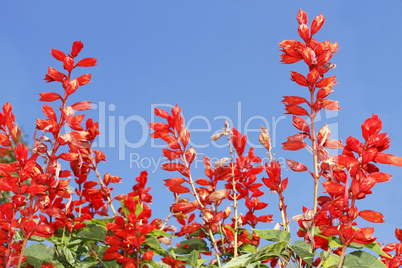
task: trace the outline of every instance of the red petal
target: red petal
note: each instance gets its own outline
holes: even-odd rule
[[[317,88],[327,87],[330,83],[334,84],[336,77],[337,76],[333,76],[325,78],[324,78],[318,81],[316,85]]]
[[[291,114],[301,116],[305,115],[309,115],[307,111],[303,108],[299,106],[293,105],[288,105],[290,106],[286,106],[285,110],[287,111],[287,114]]]
[[[307,24],[308,22],[308,17],[306,12],[301,9],[300,9],[297,15],[297,17],[296,17],[299,24]]]
[[[91,103],[92,102],[87,101],[83,101],[81,102],[76,103],[72,105],[71,104],[71,108],[75,110],[76,111],[80,111],[87,110],[92,108]]]
[[[310,86],[314,86],[317,81],[320,77],[319,73],[315,68],[311,70],[307,76],[307,80],[308,80]]]
[[[53,57],[60,61],[63,61],[66,56],[62,51],[56,49],[52,49],[51,53]]]
[[[308,133],[310,133],[310,129],[308,124],[307,123],[303,118],[295,116],[293,116],[293,124],[295,127],[301,131]]]
[[[47,189],[48,187],[44,185],[33,185],[29,187],[28,188],[26,192],[29,193],[33,194],[44,193]]]
[[[40,101],[47,102],[52,102],[59,99],[63,99],[62,98],[59,94],[51,92],[44,92],[46,93],[42,93],[38,94],[42,97],[38,100]]]
[[[172,178],[164,180],[165,181],[165,185],[171,187],[169,186],[180,185],[186,181],[184,178],[179,177],[176,177]]]
[[[377,183],[389,181],[390,180],[392,176],[390,174],[382,172],[373,172],[375,173],[371,173],[366,177],[370,177],[376,181]]]
[[[313,20],[311,24],[311,35],[313,35],[317,33],[321,28],[323,25],[325,21],[325,19],[321,13],[320,15],[316,16]]]
[[[395,236],[398,240],[402,242],[402,229],[396,228],[395,232]]]
[[[169,187],[169,191],[171,191],[171,192],[179,194],[184,193],[188,193],[190,192],[188,188],[184,186],[180,185],[174,185]]]
[[[306,171],[309,169],[303,164],[292,160],[288,160],[288,158],[286,161],[290,169],[291,169],[296,172],[301,172]]]
[[[84,46],[82,42],[80,41],[75,41],[73,44],[71,52],[71,56],[74,57],[76,57],[80,52]]]
[[[380,163],[384,164],[388,164],[398,166],[402,166],[402,157],[398,157],[391,154],[379,153],[377,153],[376,158],[375,156],[374,161]]]
[[[337,194],[335,195],[343,194],[345,190],[345,186],[339,183],[331,182],[327,181],[322,183],[326,191],[330,194]]]
[[[291,72],[291,78],[292,76],[291,80],[296,82],[298,84],[302,86],[308,86],[308,82],[306,78],[301,74],[297,72]]]
[[[300,141],[289,141],[282,143],[283,147],[282,149],[287,150],[298,150],[303,148],[307,145],[304,142]]]
[[[76,78],[80,86],[90,83],[91,78],[91,74],[85,74]]]
[[[359,211],[359,216],[366,220],[370,222],[379,223],[380,223],[384,222],[383,215],[379,212],[374,211],[370,210]]]
[[[200,185],[204,186],[208,186],[212,183],[210,181],[204,178],[198,178],[195,182]]]
[[[298,105],[303,103],[307,103],[307,100],[304,98],[296,96],[284,96],[282,101],[285,105],[289,106]]]
[[[327,110],[339,110],[341,109],[338,103],[340,102],[336,101],[335,101],[327,99],[323,99],[322,102],[323,107]]]
[[[309,40],[310,35],[310,31],[309,27],[305,24],[300,24],[298,28],[298,32],[301,38],[307,43]]]
[[[76,66],[85,67],[91,67],[96,65],[97,61],[97,59],[95,58],[86,58],[82,59],[82,60],[78,62]]]

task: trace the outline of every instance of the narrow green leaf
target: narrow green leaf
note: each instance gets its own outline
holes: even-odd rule
[[[290,233],[286,231],[280,230],[271,229],[263,230],[252,229],[259,237],[266,240],[275,242],[284,241],[288,242],[290,238]]]
[[[384,263],[383,263],[376,257],[367,252],[361,251],[355,251],[351,253],[346,255],[342,265],[342,267],[347,268],[382,268],[386,267]]]

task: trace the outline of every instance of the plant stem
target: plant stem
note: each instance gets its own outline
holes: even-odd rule
[[[234,258],[238,257],[237,256],[238,246],[237,238],[238,228],[238,210],[237,195],[236,184],[234,168],[234,163],[233,148],[231,142],[231,132],[229,132],[228,137],[228,141],[231,159],[231,170],[232,184],[233,198],[234,218],[234,231],[233,229],[234,235]]]
[[[188,167],[189,171],[189,177],[188,175],[189,180],[190,181],[188,181],[191,186],[192,191],[191,193],[196,199],[198,205],[199,205],[202,215],[204,215],[204,209],[205,207],[200,200],[195,188],[190,169],[189,169],[189,165],[183,153],[183,155],[181,155],[181,159],[187,169]],[[209,236],[214,247],[215,253],[218,263],[219,267],[221,267],[220,257],[219,256],[220,254],[218,249],[216,245],[216,241],[213,235],[212,230],[208,227]],[[182,145],[179,146],[182,148],[180,148],[182,152],[185,152],[185,148],[182,147]]]
[[[340,257],[339,264],[338,263],[338,268],[341,268],[342,266],[346,251],[347,247],[347,245],[343,245],[342,250]]]
[[[89,150],[89,153],[92,164],[97,177],[102,187],[106,187],[103,182],[99,173],[97,169],[97,166],[93,156],[92,145],[91,146]],[[114,208],[110,196],[107,196],[107,199],[112,210],[115,216],[117,215],[117,213]]]
[[[21,247],[20,257],[19,255],[18,263],[16,268],[20,268],[22,263],[22,260],[24,256],[24,254],[28,240],[27,236],[26,238],[25,236],[24,239],[22,246]]]
[[[311,241],[314,247],[314,243],[315,221],[315,217],[317,210],[318,189],[319,183],[318,164],[317,147],[315,131],[315,116],[316,114],[314,108],[314,92],[315,91],[310,88],[311,100],[310,104],[311,108],[310,121],[311,119],[311,134],[312,148],[313,154],[314,176],[314,192],[313,211],[314,215],[312,227],[310,228],[313,240],[314,241]]]

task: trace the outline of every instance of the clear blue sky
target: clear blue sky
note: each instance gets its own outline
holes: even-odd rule
[[[296,15],[300,7],[308,13],[310,20],[321,13],[326,17],[326,24],[316,36],[319,41],[339,41],[340,51],[332,58],[337,67],[331,74],[336,74],[338,83],[331,98],[340,101],[341,110],[339,114],[322,114],[321,126],[325,120],[344,142],[349,135],[361,138],[360,124],[373,113],[377,113],[383,121],[384,129],[393,138],[389,153],[402,156],[401,82],[402,4],[401,0],[379,1],[246,1],[242,0],[218,1],[155,1],[19,1],[3,3],[0,18],[1,31],[0,58],[1,105],[8,101],[12,104],[19,123],[31,144],[36,118],[43,118],[38,94],[42,92],[61,92],[60,83],[45,84],[43,79],[49,65],[62,71],[62,65],[49,54],[52,47],[69,53],[73,41],[80,40],[86,45],[80,55],[98,58],[98,66],[85,70],[93,73],[93,82],[79,89],[70,102],[89,100],[99,107],[89,114],[104,123],[104,139],[99,142],[107,157],[107,163],[101,166],[101,171],[124,177],[123,183],[117,186],[115,194],[126,193],[142,169],[147,167],[154,197],[154,216],[163,218],[167,215],[172,196],[163,185],[163,180],[178,175],[162,171],[154,172],[156,162],[161,160],[161,149],[152,145],[149,137],[150,131],[144,124],[152,119],[151,108],[156,105],[180,105],[188,122],[192,120],[189,129],[194,129],[192,139],[198,153],[216,157],[227,156],[227,150],[211,145],[209,137],[224,124],[223,116],[228,116],[243,132],[247,128],[251,142],[258,145],[258,133],[252,132],[265,122],[276,139],[274,151],[277,158],[297,160],[311,167],[311,156],[307,151],[285,152],[280,149],[280,144],[297,131],[292,125],[290,116],[283,116],[282,95],[306,95],[307,91],[289,80],[291,70],[307,73],[305,64],[285,65],[280,64],[278,45],[281,40],[298,38]],[[385,224],[374,224],[362,221],[363,226],[375,226],[378,242],[393,241],[394,226],[402,228],[402,168],[381,166],[381,170],[393,174],[391,182],[374,186],[374,194],[357,203],[360,209],[380,210],[385,216]],[[312,177],[306,173],[300,174],[288,171],[283,174],[290,177],[289,187],[285,194],[290,216],[301,213],[301,198],[305,206],[312,208]],[[268,193],[261,200],[269,203],[267,214],[274,213],[279,221],[276,196]],[[195,178],[204,176],[202,166],[194,170]],[[123,145],[124,137],[133,145],[129,148]],[[262,157],[266,154],[263,149],[256,149],[256,153]],[[272,228],[275,224],[271,223],[259,228]]]

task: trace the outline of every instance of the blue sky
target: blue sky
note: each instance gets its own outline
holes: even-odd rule
[[[3,2],[0,19],[1,30],[0,63],[1,105],[8,101],[13,105],[17,120],[27,137],[28,144],[32,140],[35,118],[43,118],[38,94],[42,92],[61,92],[60,83],[45,84],[43,79],[49,65],[62,71],[62,66],[49,54],[52,47],[69,53],[73,41],[81,40],[85,46],[80,56],[98,58],[98,66],[84,71],[93,73],[92,83],[81,88],[71,99],[71,103],[84,100],[92,101],[98,108],[88,114],[103,123],[105,136],[99,145],[107,156],[107,163],[101,166],[101,171],[124,177],[123,183],[117,186],[115,194],[125,193],[141,170],[146,168],[150,174],[149,181],[154,197],[154,216],[164,218],[168,213],[171,195],[163,185],[163,180],[178,175],[161,171],[154,172],[156,163],[161,160],[161,149],[152,144],[149,137],[150,131],[145,124],[153,119],[151,109],[156,106],[160,107],[179,104],[193,134],[192,139],[198,153],[217,158],[227,156],[227,149],[220,149],[210,143],[209,137],[223,126],[225,116],[231,119],[235,127],[247,130],[250,141],[258,146],[258,133],[254,132],[262,124],[267,124],[276,140],[274,146],[275,158],[301,161],[311,168],[312,157],[307,151],[295,152],[281,151],[280,144],[297,131],[292,125],[290,116],[285,116],[281,96],[292,95],[307,96],[307,91],[289,80],[291,70],[307,74],[306,64],[280,65],[278,43],[285,39],[298,39],[296,15],[300,7],[308,13],[310,20],[322,12],[327,21],[315,39],[339,41],[340,50],[332,60],[338,66],[330,75],[337,75],[337,84],[331,98],[339,101],[342,109],[339,113],[323,113],[318,126],[328,123],[335,134],[344,141],[350,135],[361,139],[360,125],[375,112],[383,121],[384,129],[391,137],[392,143],[388,153],[402,156],[401,81],[401,53],[402,1],[292,1],[172,1],[71,1],[67,3],[38,1]],[[384,214],[386,222],[381,224],[362,222],[363,226],[375,226],[379,243],[393,241],[394,226],[402,228],[401,168],[381,166],[381,170],[393,174],[391,182],[374,186],[373,194],[358,203],[360,209],[380,210]],[[302,205],[312,208],[312,179],[309,175],[286,171],[283,176],[289,176],[289,187],[285,194],[290,216],[301,213]],[[266,214],[276,214],[275,220],[279,220],[276,196],[268,193],[260,199],[269,203]],[[204,176],[203,167],[193,170],[195,178]],[[264,158],[266,152],[258,147],[255,153]],[[259,226],[272,229],[272,223]]]

